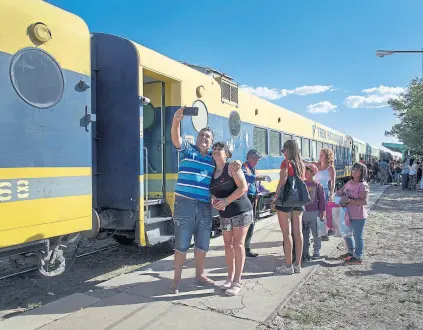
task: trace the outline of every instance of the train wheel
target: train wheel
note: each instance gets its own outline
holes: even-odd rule
[[[118,243],[125,246],[130,246],[135,244],[135,242],[133,238],[128,236],[115,234],[116,235],[112,235],[112,238]]]
[[[43,275],[49,277],[61,275],[65,271],[66,267],[66,260],[63,254],[63,250],[59,249],[60,247],[59,245],[54,249],[49,251],[48,256],[44,258],[40,258],[39,265],[39,272]]]
[[[92,229],[82,232],[82,235],[87,238],[90,239],[95,239],[99,233],[100,231],[100,218],[96,210],[92,209]]]

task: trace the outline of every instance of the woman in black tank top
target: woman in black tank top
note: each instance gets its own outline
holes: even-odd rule
[[[241,287],[241,277],[245,261],[245,251],[244,244],[248,229],[253,220],[253,213],[251,203],[247,197],[248,184],[241,169],[236,172],[230,173],[227,159],[231,157],[231,152],[226,144],[219,142],[213,145],[213,159],[215,160],[216,166],[211,182],[210,189],[212,196],[212,206],[219,211],[221,228],[223,232],[226,259],[228,270],[228,279],[221,287],[227,295],[231,296],[239,294]]]

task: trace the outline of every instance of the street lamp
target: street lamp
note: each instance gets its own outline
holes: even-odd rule
[[[377,50],[376,52],[376,56],[382,58],[386,56],[391,55],[395,53],[422,53],[422,78],[423,76],[423,49],[421,50]]]

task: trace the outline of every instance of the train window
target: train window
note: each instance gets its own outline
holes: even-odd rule
[[[284,142],[283,140],[284,143],[289,140],[292,140],[292,135],[286,134],[284,134]]]
[[[311,157],[313,160],[317,160],[317,141],[311,141]]]
[[[253,140],[254,148],[258,151],[263,155],[267,155],[267,143],[268,145],[267,136],[267,130],[262,128],[256,127],[254,127],[254,136]]]
[[[302,155],[301,151],[302,147],[302,138],[300,137],[296,137],[295,140],[297,144],[300,154]]]
[[[305,138],[303,138],[302,141],[302,156],[305,158],[310,158],[310,140]]]
[[[318,159],[320,156],[320,152],[323,148],[323,143],[321,142],[317,142],[317,155]]]
[[[153,125],[155,121],[155,111],[154,107],[151,103],[149,104],[143,105],[143,129],[148,129],[153,126]]]
[[[241,128],[241,122],[239,113],[236,111],[232,111],[229,118],[229,127],[230,133],[234,138],[239,137]]]
[[[281,154],[281,135],[279,132],[275,131],[270,131],[270,139],[269,143],[270,147],[270,155],[273,156],[280,156]]]
[[[16,53],[11,62],[10,67],[10,78],[13,86],[16,92],[24,101],[32,106],[43,109],[52,107],[58,103],[63,95],[64,87],[64,80],[62,71],[59,65],[53,57],[43,50],[35,48],[27,48]]]
[[[192,116],[192,122],[194,129],[198,132],[199,132],[208,125],[208,111],[206,106],[202,101],[198,100],[197,100],[193,103],[193,107],[198,107],[198,116]]]

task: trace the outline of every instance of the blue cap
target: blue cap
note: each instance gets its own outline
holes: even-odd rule
[[[261,157],[262,159],[262,154],[256,150],[254,149],[252,149],[248,151],[247,155],[247,159],[251,157],[260,159]]]

